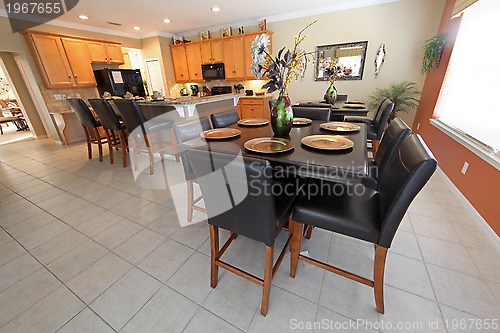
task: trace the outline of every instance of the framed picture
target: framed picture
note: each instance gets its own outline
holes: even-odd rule
[[[244,27],[242,26],[238,28],[238,33],[240,34],[244,34]]]
[[[258,22],[258,24],[259,30],[263,31],[267,30],[267,24],[266,19],[264,19]]]
[[[231,27],[227,27],[225,28],[221,28],[221,37],[227,37],[232,35],[232,29]]]
[[[183,44],[184,41],[182,36],[178,37],[173,37],[173,44]]]
[[[201,31],[200,34],[200,38],[201,40],[205,40],[210,39],[210,32],[208,31]]]

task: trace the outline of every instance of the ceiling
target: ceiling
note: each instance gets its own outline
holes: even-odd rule
[[[279,0],[272,1],[266,0],[243,0],[239,1],[225,0],[181,0],[177,1],[167,0],[80,0],[75,7],[52,23],[59,25],[66,25],[81,29],[96,30],[108,29],[118,34],[138,37],[158,33],[169,35],[180,35],[210,28],[214,29],[226,25],[247,25],[256,24],[260,19],[265,18],[270,22],[290,18],[371,5],[399,0]],[[122,23],[122,26],[114,26],[106,23],[110,21]],[[211,7],[220,7],[220,12],[212,12]],[[85,15],[90,17],[86,20],[80,20],[79,15]],[[167,24],[162,21],[168,18],[173,22]],[[140,27],[140,31],[134,30],[134,26]],[[0,8],[5,8],[2,2]]]

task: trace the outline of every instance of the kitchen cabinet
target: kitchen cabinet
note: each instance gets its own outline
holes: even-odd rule
[[[171,45],[171,53],[174,70],[174,73],[176,82],[181,83],[190,82],[189,76],[188,63],[187,64],[186,50],[184,45]]]
[[[64,47],[66,55],[72,71],[75,85],[82,86],[95,86],[96,84],[95,78],[93,72],[85,41],[76,39],[65,38],[61,38],[62,43]]]
[[[201,51],[202,64],[206,64],[219,63],[223,62],[222,43],[220,39],[214,40],[204,41],[200,43]]]
[[[239,98],[238,107],[238,112],[241,119],[252,118],[264,118],[269,119],[270,115],[269,102],[272,98],[269,96],[261,96],[263,97],[255,96],[243,96]]]
[[[123,64],[124,62],[123,54],[120,45],[96,41],[86,41],[88,52],[92,63],[117,64]]]
[[[203,81],[202,73],[201,71],[202,57],[201,52],[200,43],[195,43],[193,44],[189,44],[185,45],[186,57],[187,63],[190,82],[199,82]]]
[[[240,80],[245,78],[245,64],[243,44],[243,37],[232,37],[230,38],[223,38],[222,41],[223,56],[223,60],[225,67],[225,74],[226,80]]]

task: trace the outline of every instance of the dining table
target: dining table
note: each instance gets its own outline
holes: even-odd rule
[[[287,151],[275,153],[261,153],[245,149],[245,142],[257,138],[274,137],[270,123],[260,126],[242,126],[235,123],[227,128],[237,129],[242,132],[233,138],[223,139],[206,139],[200,136],[183,143],[180,149],[198,149],[233,155],[241,155],[245,157],[261,158],[269,161],[274,169],[285,168],[288,172],[292,172],[302,177],[341,181],[361,181],[368,173],[367,141],[366,126],[359,123],[359,130],[351,132],[334,132],[320,128],[323,121],[313,120],[309,125],[293,127],[288,138],[294,148]],[[312,135],[339,135],[352,141],[352,148],[336,150],[327,150],[311,148],[301,142],[302,138]]]

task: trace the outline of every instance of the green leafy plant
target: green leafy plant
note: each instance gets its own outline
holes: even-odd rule
[[[421,93],[417,88],[416,83],[404,81],[405,82],[392,83],[389,88],[380,89],[376,89],[375,93],[370,96],[370,100],[369,105],[372,109],[376,108],[381,98],[385,97],[390,99],[394,104],[394,109],[392,113],[390,118],[391,120],[395,118],[397,112],[407,112],[414,109],[418,106],[419,101],[416,97]]]
[[[440,61],[441,55],[445,45],[447,33],[444,33],[437,35],[430,39],[426,41],[423,47],[424,51],[424,55],[422,61],[421,73],[424,75],[428,73],[432,68],[434,62],[437,68]]]

